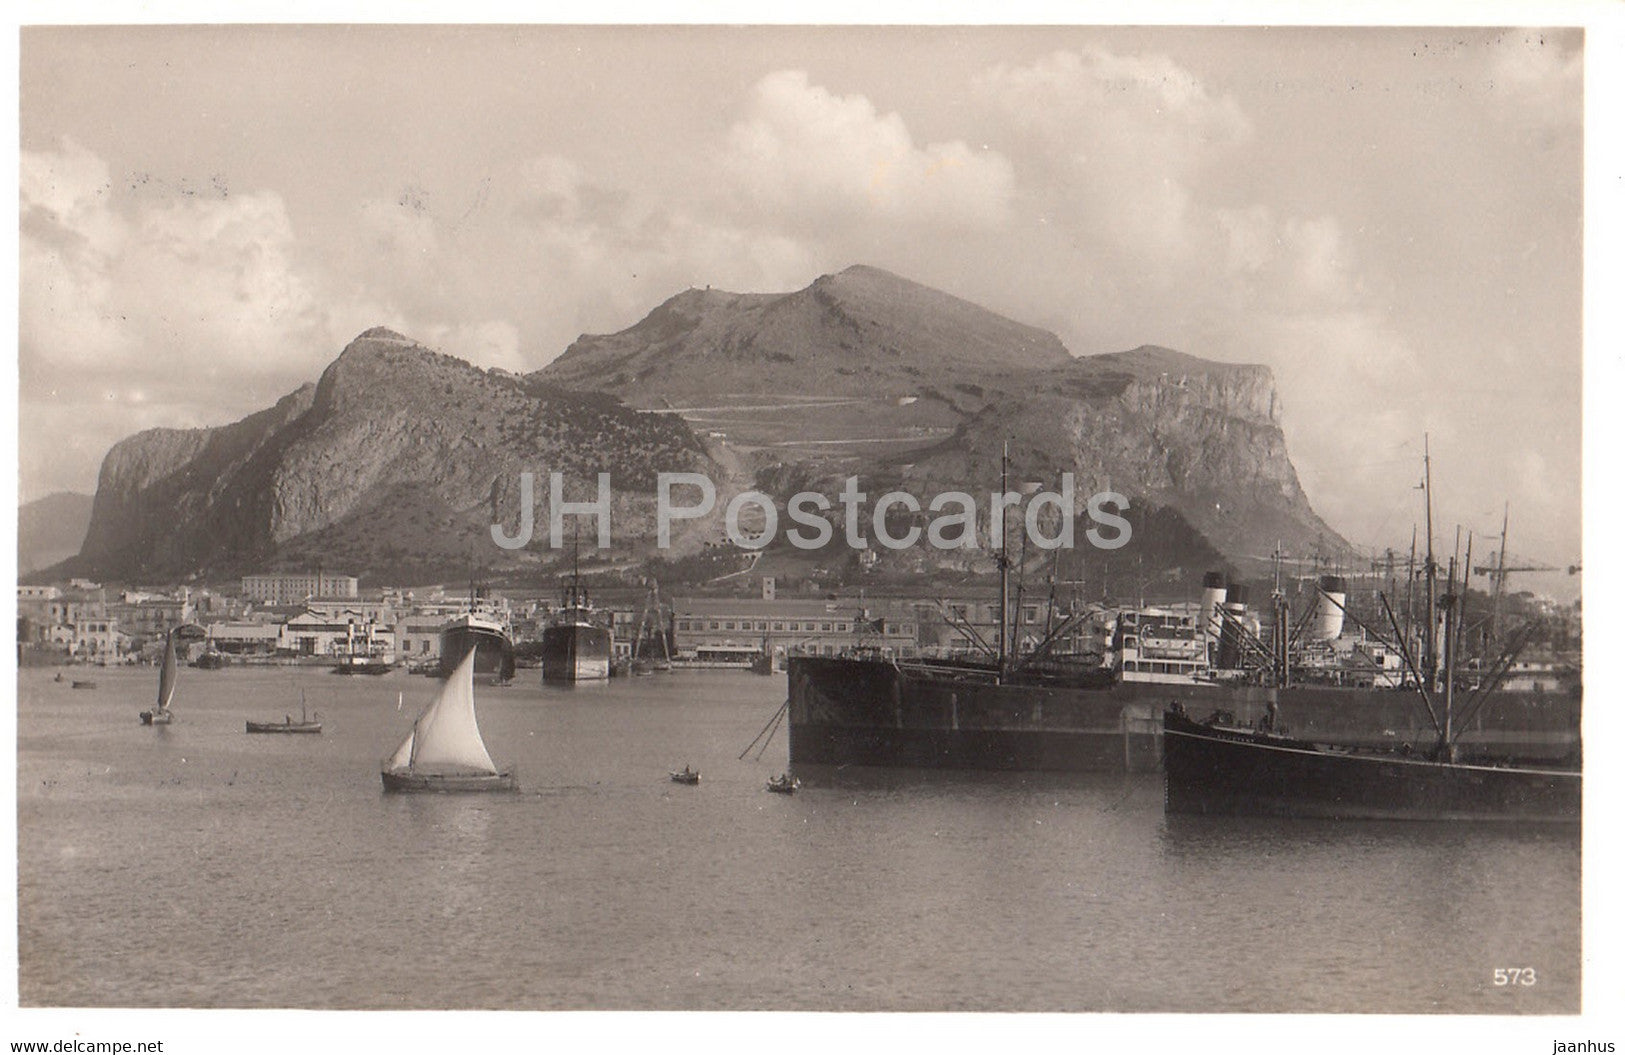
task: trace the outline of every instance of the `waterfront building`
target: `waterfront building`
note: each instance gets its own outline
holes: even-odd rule
[[[221,652],[236,655],[273,655],[278,648],[283,628],[281,624],[272,622],[232,621],[209,623],[205,626],[211,646]]]
[[[117,621],[105,617],[85,619],[73,625],[73,636],[70,650],[74,657],[83,661],[107,663],[117,662],[130,650],[131,638],[120,630]]]
[[[778,654],[835,655],[857,647],[886,647],[902,658],[918,654],[918,621],[912,604],[893,602],[860,603],[854,600],[833,600],[729,598],[689,598],[674,603],[674,640],[679,658],[718,659],[747,658],[761,652],[764,642]]]
[[[305,657],[346,655],[372,652],[375,645],[381,643],[393,644],[394,632],[388,625],[368,621],[362,613],[354,611],[327,613],[308,610],[282,623],[278,647],[279,652]]]
[[[441,630],[448,621],[449,617],[441,614],[426,614],[415,612],[400,620],[395,627],[395,648],[398,655],[411,662],[438,659],[439,655]]]

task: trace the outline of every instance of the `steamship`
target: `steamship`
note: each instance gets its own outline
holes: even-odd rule
[[[1397,647],[1365,631],[1345,637],[1347,582],[1334,574],[1317,578],[1309,618],[1294,630],[1278,572],[1267,625],[1249,606],[1249,588],[1216,572],[1205,575],[1197,611],[1162,608],[1121,610],[1112,628],[1107,664],[1090,669],[1049,662],[1047,651],[1070,620],[1036,649],[1019,656],[1010,646],[1008,555],[999,552],[998,648],[988,661],[902,660],[885,654],[789,657],[789,755],[792,763],[1055,771],[1154,770],[1163,764],[1165,712],[1205,717],[1216,726],[1266,729],[1287,714],[1295,735],[1335,749],[1396,751],[1435,742],[1439,718],[1422,685],[1438,689],[1432,585],[1435,562],[1428,551],[1429,609],[1423,620],[1426,650],[1413,650],[1389,613]],[[1580,747],[1580,686],[1557,692],[1508,691],[1499,685],[1511,661],[1505,656],[1475,689],[1471,716],[1451,732],[1451,760],[1468,763],[1517,759],[1522,765],[1577,765]]]
[[[1209,573],[1198,609],[1144,608],[1118,612],[1105,666],[1071,670],[1004,654],[989,662],[904,660],[882,655],[789,657],[789,755],[792,763],[1056,771],[1154,770],[1162,764],[1164,712],[1172,707],[1248,727],[1286,713],[1297,735],[1348,747],[1395,749],[1431,738],[1429,720],[1398,650],[1362,635],[1343,636],[1346,586],[1336,575],[1317,582],[1315,607],[1297,641],[1291,677],[1262,677],[1258,663],[1277,634],[1287,634],[1283,608],[1267,635],[1248,603],[1248,587]],[[1496,690],[1487,692],[1470,728],[1460,731],[1459,748],[1465,756],[1495,757],[1504,754],[1557,763],[1579,749],[1579,692],[1537,693]]]
[[[490,612],[472,609],[452,619],[440,629],[438,677],[449,678],[471,649],[476,651],[474,669],[476,675],[489,676],[503,682],[512,680],[515,670],[515,651],[512,639],[504,623]]]
[[[1458,685],[1466,570],[1458,588],[1454,558],[1442,603],[1443,675],[1417,687],[1435,729],[1431,744],[1372,749],[1320,743],[1285,729],[1275,709],[1249,727],[1217,711],[1204,720],[1194,719],[1176,702],[1163,714],[1165,810],[1170,813],[1258,815],[1341,820],[1509,821],[1578,824],[1581,818],[1582,776],[1578,749],[1564,759],[1533,762],[1501,748],[1491,760],[1468,761],[1460,741],[1466,718],[1484,705],[1486,688],[1467,696]],[[1277,654],[1277,678],[1288,680],[1285,652]],[[1516,651],[1496,661],[1503,673]]]
[[[577,576],[564,590],[559,611],[551,623],[543,629],[541,653],[543,681],[568,683],[605,680],[610,677],[613,642],[611,630],[595,621],[594,610],[587,590]]]

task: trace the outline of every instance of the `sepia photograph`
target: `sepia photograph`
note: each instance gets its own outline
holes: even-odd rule
[[[1609,620],[1610,442],[1620,356],[1595,319],[1618,308],[1597,263],[1619,232],[1618,11],[1525,3],[1353,24],[1349,8],[1121,25],[1049,8],[991,25],[986,13],[663,17],[536,23],[506,9],[231,23],[130,8],[67,21],[37,8],[17,25],[18,142],[14,968],[12,1050],[162,1052],[589,1043],[591,1022],[624,1041],[741,1050],[786,1041],[1031,1047],[1226,1037],[1262,1050],[1472,1043],[1490,1051],[1615,1051],[1613,739],[1587,664],[1583,585]]]

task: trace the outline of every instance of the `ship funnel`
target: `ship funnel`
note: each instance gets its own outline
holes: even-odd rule
[[[1242,639],[1239,624],[1246,616],[1248,592],[1245,584],[1231,583],[1225,591],[1222,609],[1229,618],[1224,618],[1220,631],[1218,665],[1220,669],[1235,669],[1240,666]]]
[[[1341,636],[1344,623],[1347,584],[1343,578],[1333,575],[1323,575],[1319,580],[1313,620],[1310,625],[1311,640],[1331,641]]]
[[[1200,604],[1199,629],[1206,642],[1216,642],[1220,636],[1221,622],[1218,610],[1224,601],[1226,592],[1224,578],[1220,572],[1208,572],[1203,576]]]

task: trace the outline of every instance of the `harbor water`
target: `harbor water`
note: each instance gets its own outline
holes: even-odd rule
[[[95,670],[93,690],[33,668],[20,673],[17,764],[19,999],[25,1007],[1171,1012],[1175,1011],[1573,1013],[1580,1009],[1581,839],[1575,830],[1463,825],[1297,822],[1164,816],[1159,774],[1062,775],[841,768],[803,769],[797,795],[767,794],[764,781],[787,767],[783,728],[759,756],[738,757],[784,702],[785,679],[732,671],[678,672],[568,688],[543,686],[535,670],[509,686],[477,688],[479,723],[493,758],[515,767],[521,791],[504,795],[386,795],[378,771],[440,683],[420,676],[343,677],[310,668],[182,670],[172,727],[142,728],[137,719],[156,691],[153,669]],[[301,695],[325,723],[321,736],[246,735],[244,721],[298,717]],[[686,764],[704,774],[696,787],[667,779]],[[1531,969],[1514,984],[1497,984],[1496,969]]]

